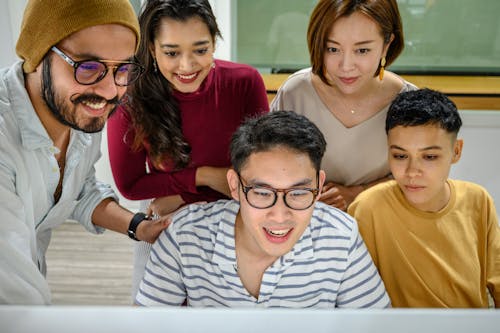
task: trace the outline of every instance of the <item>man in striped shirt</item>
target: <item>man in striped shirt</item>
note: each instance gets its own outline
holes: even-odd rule
[[[153,247],[136,300],[138,305],[180,305],[187,301],[188,306],[317,308],[340,307],[362,308],[367,307],[389,307],[390,303],[383,283],[359,234],[355,220],[340,210],[317,201],[326,176],[320,167],[326,144],[322,134],[316,126],[306,118],[291,112],[277,111],[245,122],[233,136],[231,144],[231,160],[234,168],[228,171],[227,177],[233,200],[223,200],[212,203],[191,205],[177,213],[168,229],[162,233]]]

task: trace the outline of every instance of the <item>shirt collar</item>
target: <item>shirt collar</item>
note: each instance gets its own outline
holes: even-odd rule
[[[30,101],[30,98],[26,90],[25,85],[24,74],[22,68],[23,61],[17,61],[8,73],[6,80],[10,104],[18,123],[23,147],[28,150],[34,150],[45,147],[52,147],[53,143],[46,130],[37,115]],[[91,135],[80,131],[72,131],[76,132],[75,141],[84,146],[91,144]]]

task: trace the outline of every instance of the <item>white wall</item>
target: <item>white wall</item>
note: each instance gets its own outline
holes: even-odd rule
[[[494,111],[475,111],[460,111],[464,127],[460,130],[459,136],[464,140],[464,145],[461,160],[452,166],[450,177],[452,178],[468,180],[479,184],[486,188],[495,200],[497,209],[500,209],[500,151],[499,147],[500,143],[500,110]]]

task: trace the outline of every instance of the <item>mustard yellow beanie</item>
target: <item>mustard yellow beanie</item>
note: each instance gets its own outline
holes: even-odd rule
[[[24,72],[29,73],[34,71],[50,48],[73,33],[90,26],[115,23],[129,27],[137,36],[137,46],[139,42],[140,32],[138,20],[129,0],[29,0],[25,9],[19,37],[16,47],[16,52],[19,57],[24,60],[23,68]]]

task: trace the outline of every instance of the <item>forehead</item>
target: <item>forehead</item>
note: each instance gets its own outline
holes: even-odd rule
[[[298,181],[308,178],[313,179],[316,173],[315,168],[307,153],[300,152],[285,148],[274,148],[267,151],[252,153],[242,167],[241,173],[247,181],[258,180],[277,187],[286,187]]]
[[[422,149],[433,146],[439,146],[443,148],[451,147],[450,142],[453,143],[455,139],[455,134],[448,132],[435,123],[430,125],[408,126],[397,126],[388,131],[388,141],[389,145],[396,145],[408,150],[413,149]]]
[[[190,45],[193,43],[201,40],[212,39],[208,26],[205,23],[200,17],[195,16],[183,21],[166,18],[162,19],[155,37],[160,43],[164,43],[180,45],[186,44]]]
[[[82,55],[93,56],[103,59],[116,60],[126,60],[133,57],[135,50],[137,41],[136,34],[128,27],[118,24],[106,24],[88,27],[80,30],[70,35],[58,44],[65,50],[76,56]]]
[[[369,39],[373,39],[377,37],[382,38],[381,30],[379,24],[374,20],[368,16],[359,12],[354,12],[353,14],[341,17],[335,21],[330,30],[329,37],[337,41],[364,41]]]

